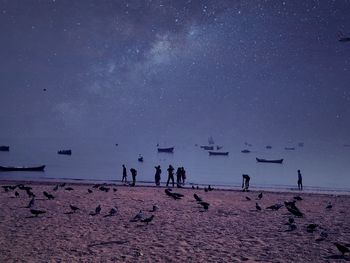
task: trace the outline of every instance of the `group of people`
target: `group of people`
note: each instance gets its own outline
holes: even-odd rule
[[[177,187],[181,187],[186,184],[185,183],[186,177],[186,172],[184,168],[185,167],[178,167],[176,173],[176,179]],[[168,168],[167,167],[168,177],[166,185],[167,187],[169,184],[171,180],[173,188],[175,186],[174,173],[175,168],[171,165],[170,164]],[[160,165],[156,166],[155,167],[156,170],[155,175],[155,182],[156,186],[160,186],[161,175],[162,171]],[[137,170],[131,167],[130,171],[132,176],[132,182],[131,186],[135,186],[136,182]],[[125,165],[124,164],[122,165],[123,171],[122,182],[128,183],[127,182],[127,170]]]

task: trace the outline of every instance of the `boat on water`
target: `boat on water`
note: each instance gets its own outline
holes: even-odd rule
[[[45,167],[45,165],[40,165],[42,166],[24,167],[26,166],[20,167],[4,166],[0,166],[0,171],[44,171]]]
[[[173,153],[174,149],[174,147],[162,148],[157,147],[159,148],[157,148],[158,152],[160,152]]]
[[[244,153],[250,153],[251,151],[247,149],[245,149],[240,152]]]
[[[72,153],[72,151],[70,150],[59,150],[57,153],[61,155],[71,155]]]
[[[9,148],[11,147],[7,146],[0,146],[0,151],[9,151]]]
[[[283,149],[288,150],[295,150],[295,148],[293,147],[286,147]]]
[[[200,148],[201,148],[208,151],[213,151],[214,150],[214,146],[207,146],[203,145],[205,146],[200,146]]]
[[[268,145],[267,144],[266,149],[272,149],[272,146]]]
[[[268,160],[266,159],[256,158],[257,163],[258,162],[265,163],[275,163],[282,164],[284,159]]]
[[[215,155],[228,156],[229,154],[229,152],[225,152],[215,151],[209,151],[209,155]]]

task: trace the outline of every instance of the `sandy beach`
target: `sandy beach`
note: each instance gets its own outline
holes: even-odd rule
[[[94,188],[92,184],[78,184],[68,183],[54,191],[56,184],[44,182],[18,182],[0,181],[1,186],[13,186],[20,183],[33,189],[29,190],[35,194],[34,205],[30,208],[26,208],[31,200],[25,190],[0,188],[0,262],[243,262],[337,262],[350,261],[350,256],[347,252],[344,258],[333,243],[337,242],[350,248],[350,196],[301,193],[263,192],[263,197],[257,201],[258,192],[253,191],[246,193],[237,191],[217,190],[210,191],[174,188],[171,193],[178,193],[184,195],[179,200],[165,194],[165,187],[132,187],[117,185],[104,185],[108,192]],[[295,203],[302,213],[302,217],[293,216],[284,206],[275,211],[265,208],[274,204],[284,204],[284,201],[292,201],[297,194],[303,199]],[[145,219],[154,216],[152,222],[131,221],[141,209]],[[194,193],[210,204],[207,211],[194,199]],[[37,216],[31,213],[30,209],[41,210],[46,212]],[[107,216],[113,206],[118,210],[114,215]],[[44,191],[54,196],[50,200],[43,195]],[[317,224],[314,230],[306,227],[310,224]],[[96,214],[95,209],[99,204],[102,210]],[[256,208],[256,202],[263,208],[260,212]],[[74,212],[69,205],[80,209]],[[294,223],[287,224],[290,218],[294,219]],[[155,204],[157,211],[152,211]],[[332,208],[326,208],[330,203]]]

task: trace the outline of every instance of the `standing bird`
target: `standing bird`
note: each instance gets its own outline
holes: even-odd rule
[[[44,190],[43,195],[48,198],[48,200],[54,199],[54,196],[50,194],[45,191]]]
[[[256,204],[256,209],[257,211],[261,211],[262,210],[261,206],[257,203]]]
[[[104,217],[114,216],[117,212],[118,211],[117,208],[114,207],[110,209],[109,214],[105,215]]]
[[[304,200],[301,198],[303,197],[298,196],[294,196],[294,199],[300,201]]]
[[[317,224],[312,224],[314,223],[307,225],[307,232],[311,232],[315,231],[318,226]]]
[[[89,194],[93,192],[91,189],[88,189],[88,192]]]
[[[30,209],[30,212],[37,217],[38,215],[46,213],[46,211],[40,210]]]
[[[330,202],[326,207],[326,209],[331,209],[332,208],[332,204]]]
[[[59,185],[56,185],[53,189],[53,191],[57,191],[59,187]]]
[[[29,197],[35,197],[35,194],[33,192],[32,193],[30,189],[27,189],[26,192]]]
[[[340,244],[336,242],[333,243],[342,254],[344,256],[345,253],[350,253],[350,250],[346,247],[345,246]]]
[[[90,212],[90,214],[88,215],[94,216],[100,213],[101,211],[101,206],[99,205],[95,208],[95,212]]]
[[[251,201],[251,198],[247,196],[245,197],[247,201]]]
[[[144,216],[142,210],[139,211],[139,212],[134,218],[129,221],[134,222],[135,222],[139,221],[144,218]]]
[[[262,191],[258,196],[259,201],[261,198],[262,200],[263,195]]]
[[[201,205],[203,205],[201,206],[205,209],[203,210],[208,210],[208,209],[210,205],[209,203],[202,201],[198,203]]]
[[[280,208],[284,206],[281,204],[275,204],[273,205],[272,205],[266,208],[266,209],[270,209],[276,211],[280,209]]]
[[[16,190],[15,193],[15,197],[19,197],[19,194]]]
[[[33,196],[29,203],[26,207],[27,208],[31,208],[34,204],[34,198]]]
[[[159,206],[155,205],[153,205],[152,210],[148,211],[151,212],[155,212],[159,210]]]
[[[193,194],[193,195],[197,202],[202,202],[202,200],[197,194]]]
[[[79,210],[79,208],[75,206],[71,205],[70,206],[70,207],[74,214],[77,210]]]
[[[155,215],[151,215],[151,216],[147,218],[141,219],[141,222],[146,223],[148,226],[148,222],[149,223],[153,220],[154,216]]]
[[[70,191],[75,190],[71,187],[69,187],[65,188],[66,191]]]

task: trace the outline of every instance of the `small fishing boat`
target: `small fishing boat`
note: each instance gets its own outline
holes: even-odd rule
[[[295,150],[295,148],[293,147],[286,147],[283,149],[288,150]]]
[[[266,149],[272,149],[272,146],[268,145],[267,144]]]
[[[72,151],[70,150],[59,150],[57,153],[61,155],[71,155],[72,153]]]
[[[162,148],[157,147],[159,148],[157,148],[158,152],[160,152],[173,153],[174,149],[174,147]]]
[[[9,148],[11,147],[7,146],[0,146],[0,151],[9,151]]]
[[[201,148],[208,151],[213,151],[214,150],[214,146],[207,146],[203,145],[205,146],[200,146],[200,148]]]
[[[20,167],[4,166],[0,166],[0,171],[44,171],[45,165],[41,165],[43,166],[26,167]]]
[[[247,149],[245,149],[240,152],[244,153],[250,153],[251,151]]]
[[[270,160],[258,158],[256,158],[257,163],[258,162],[265,163],[276,163],[281,164],[283,163],[283,159]]]
[[[215,155],[228,156],[229,154],[229,152],[225,152],[215,151],[209,151],[209,155]]]
[[[143,157],[140,153],[138,159],[139,162],[143,162]]]

